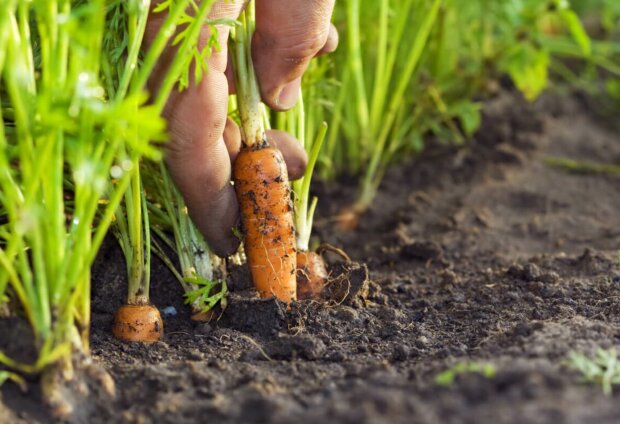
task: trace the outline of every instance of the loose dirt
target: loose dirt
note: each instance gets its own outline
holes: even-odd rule
[[[345,179],[315,186],[321,200],[315,235],[321,240],[343,248],[356,262],[345,264],[333,257],[329,303],[299,302],[288,309],[277,301],[249,298],[247,270],[231,267],[229,307],[217,322],[192,324],[178,285],[159,262],[153,273],[152,300],[161,310],[172,305],[178,314],[165,317],[165,340],[150,346],[124,344],[111,337],[111,320],[125,293],[124,259],[113,241],[106,244],[93,271],[92,354],[116,381],[117,398],[92,397],[83,408],[91,411],[86,423],[296,422],[389,423],[619,423],[618,395],[604,396],[599,387],[582,383],[580,375],[565,365],[570,351],[593,355],[598,348],[620,347],[620,273],[616,251],[620,246],[620,175],[577,173],[547,165],[549,156],[604,163],[620,163],[619,130],[590,111],[597,108],[576,94],[553,94],[530,105],[511,94],[503,94],[486,104],[482,128],[472,145],[457,148],[433,142],[422,157],[390,169],[376,201],[355,232],[337,232],[332,218],[355,196],[354,186]],[[0,423],[50,422],[33,382],[25,395],[9,382],[2,388]],[[495,377],[472,373],[459,374],[451,385],[441,386],[435,380],[438,374],[460,363],[494,364]],[[10,333],[5,319],[0,335],[0,346]]]

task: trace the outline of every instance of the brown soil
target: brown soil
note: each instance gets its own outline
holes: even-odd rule
[[[110,334],[113,313],[122,302],[125,276],[121,254],[112,242],[105,247],[94,270],[92,344],[93,356],[116,380],[117,398],[92,397],[78,422],[176,423],[210,422],[477,423],[619,423],[618,395],[604,396],[599,387],[582,383],[580,376],[565,365],[569,352],[594,353],[597,347],[620,346],[620,278],[616,251],[620,245],[620,176],[569,172],[544,164],[550,155],[606,163],[620,163],[620,141],[615,130],[588,111],[592,105],[575,95],[549,95],[532,106],[507,93],[490,102],[485,109],[483,126],[475,143],[465,149],[432,146],[422,158],[390,169],[376,203],[356,232],[337,233],[331,220],[354,194],[351,183],[318,184],[321,208],[316,233],[321,240],[344,248],[353,259],[368,266],[356,264],[332,264],[331,286],[327,290],[338,303],[299,302],[288,311],[280,302],[244,297],[248,276],[241,268],[232,271],[230,306],[217,323],[192,324],[177,284],[159,263],[153,273],[152,301],[161,309],[173,305],[179,314],[165,318],[165,340],[148,346],[119,343]],[[0,423],[50,422],[48,412],[40,405],[35,383],[27,395],[8,382],[2,389]],[[492,363],[497,371],[492,379],[473,372],[459,375],[451,386],[436,385],[435,376],[459,362]],[[1,341],[13,325],[2,326]]]

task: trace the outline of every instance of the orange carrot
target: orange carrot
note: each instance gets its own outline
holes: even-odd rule
[[[296,299],[296,261],[295,234],[290,189],[286,165],[281,154],[278,150],[263,143],[259,143],[244,148],[237,157],[234,166],[234,177],[237,196],[240,204],[242,220],[245,232],[245,249],[255,287],[262,298],[275,297],[282,301],[289,302]]]
[[[115,314],[113,328],[112,330],[115,337],[120,340],[128,342],[133,342],[152,343],[160,340],[163,335],[163,322],[159,311],[156,307],[147,304],[141,305],[125,304],[119,308]]]
[[[216,321],[221,314],[221,310],[217,311],[216,307],[205,312],[203,311],[192,308],[192,313],[190,317],[191,320],[197,322],[209,322]]]
[[[335,218],[336,226],[339,230],[344,231],[351,231],[355,230],[358,226],[360,219],[361,212],[354,207],[345,207],[337,214]]]
[[[305,251],[297,251],[297,290],[298,298],[302,300],[316,300],[320,299],[321,293],[327,281],[328,275],[323,258],[318,253]]]
[[[251,55],[251,40],[255,24],[254,2],[250,2],[239,18],[242,25],[231,28],[230,54],[233,61],[241,135],[243,146],[235,161],[233,173],[236,193],[240,206],[245,235],[244,245],[254,285],[262,298],[274,297],[285,302],[290,302],[296,299],[296,258],[294,222],[292,202],[287,170],[282,154],[267,143],[264,120],[265,116]]]

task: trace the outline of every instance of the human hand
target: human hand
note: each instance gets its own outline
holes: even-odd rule
[[[212,54],[208,60],[208,70],[199,85],[191,84],[185,91],[172,93],[164,110],[171,139],[167,146],[166,159],[171,175],[185,199],[190,215],[214,252],[220,256],[227,256],[235,252],[240,243],[231,230],[238,224],[239,210],[234,190],[231,184],[231,166],[241,146],[240,130],[227,115],[228,96],[234,84],[227,49],[229,27],[218,25],[218,34],[221,50]],[[297,101],[302,77],[311,59],[317,55],[335,50],[338,42],[337,32],[330,22],[335,0],[256,0],[256,30],[252,43],[252,54],[263,101],[271,108],[279,111],[291,108]],[[307,162],[307,156],[300,143],[287,133],[280,131],[267,131],[268,142],[282,151],[291,179],[301,178]],[[218,0],[209,13],[209,19],[237,18],[245,4],[245,0]],[[168,48],[162,56],[149,83],[151,90],[157,90],[159,78],[174,52],[174,48]],[[155,36],[166,16],[151,13],[144,38],[147,45]],[[206,24],[200,35],[200,48],[205,45],[212,33]]]

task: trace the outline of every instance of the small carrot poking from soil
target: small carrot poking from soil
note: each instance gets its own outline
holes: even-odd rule
[[[360,219],[360,212],[353,207],[347,207],[340,211],[340,213],[335,217],[336,225],[339,230],[346,231],[351,231],[355,230],[358,226]]]
[[[152,343],[161,339],[163,335],[163,322],[159,310],[155,307],[151,305],[137,305],[125,304],[118,309],[114,317],[113,332],[114,336],[121,341],[132,342]]]
[[[234,166],[235,187],[241,210],[242,221],[245,232],[245,249],[254,284],[262,298],[274,297],[285,302],[290,302],[296,299],[296,260],[295,237],[291,196],[286,165],[281,154],[278,150],[263,143],[259,143],[242,149],[237,157]]]
[[[192,321],[199,322],[211,322],[217,320],[218,316],[218,315],[214,310],[210,310],[206,312],[200,311],[192,311],[192,314],[190,318]]]
[[[335,254],[348,263],[352,262],[347,253],[341,249],[324,242],[314,252],[298,249],[297,254],[297,291],[298,299],[303,300],[320,300],[324,289],[327,284],[329,276],[323,254],[328,251]]]
[[[327,281],[328,275],[324,260],[320,254],[314,252],[298,251],[297,254],[297,295],[300,300],[319,300],[324,287]]]

